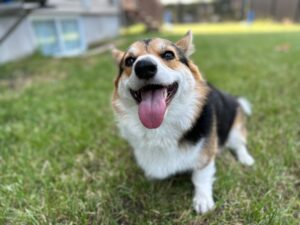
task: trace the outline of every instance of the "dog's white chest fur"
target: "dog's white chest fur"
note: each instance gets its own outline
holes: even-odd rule
[[[134,153],[138,164],[142,167],[145,172],[146,176],[161,179],[165,178],[176,173],[191,170],[195,167],[199,158],[199,152],[201,149],[202,142],[195,146],[188,148],[181,148],[175,145],[170,145],[166,143],[159,145],[158,141],[155,142],[153,141],[137,148],[134,148]]]
[[[120,119],[118,125],[122,136],[130,143],[134,150],[134,154],[138,164],[145,172],[146,176],[160,179],[165,178],[176,173],[191,170],[196,167],[199,160],[199,154],[202,148],[204,140],[203,140],[196,144],[190,145],[179,145],[178,141],[182,135],[182,130],[188,128],[183,126],[183,124],[188,124],[189,117],[181,117],[181,121],[177,119],[177,115],[172,115],[174,112],[169,111],[170,114],[165,120],[161,127],[158,129],[151,130],[144,128],[138,119],[137,115],[134,115],[137,110],[133,109],[130,114],[127,114],[126,118]]]

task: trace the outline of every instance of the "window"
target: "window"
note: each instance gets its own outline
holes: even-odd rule
[[[41,48],[42,52],[46,55],[51,55],[58,54],[60,50],[59,42],[58,38],[58,34],[55,25],[55,21],[46,20],[44,21],[34,21],[33,24],[39,47]]]
[[[66,51],[72,51],[78,49],[80,49],[81,45],[81,41],[78,23],[77,22],[76,20],[72,20],[68,19],[69,20],[62,20],[61,23],[62,33],[62,37],[64,45]]]
[[[79,19],[67,18],[60,18],[58,19],[37,19],[33,21],[33,26],[39,48],[40,48],[43,54],[48,55],[68,55],[77,54],[85,50],[85,46],[83,40],[82,33],[80,29]]]

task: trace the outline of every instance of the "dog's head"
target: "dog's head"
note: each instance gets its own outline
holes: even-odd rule
[[[196,66],[191,61],[189,57],[194,51],[192,32],[188,32],[183,38],[175,43],[164,39],[157,38],[134,42],[126,52],[114,49],[113,55],[119,65],[119,74],[115,82],[115,91],[113,101],[113,105],[117,112],[124,113],[124,107],[134,107],[138,113],[140,121],[145,127],[150,129],[157,128],[162,124],[167,112],[171,108],[172,104],[176,104],[176,98],[181,99],[181,101],[187,101],[192,92],[197,88],[198,84],[204,81]]]

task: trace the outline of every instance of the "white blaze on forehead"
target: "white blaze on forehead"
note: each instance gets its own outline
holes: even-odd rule
[[[127,53],[129,54],[138,56],[141,52],[141,51],[146,50],[147,53],[148,44],[143,44],[143,42],[138,42],[136,43],[135,43],[128,48]],[[152,47],[153,50],[154,48],[154,51],[158,51],[158,53],[160,53],[166,50],[170,44],[171,43],[167,42],[163,39],[154,39],[150,41],[153,42],[155,42]],[[149,54],[151,54],[150,52]]]
[[[133,46],[129,47],[128,52],[128,53],[133,54],[137,54],[138,53],[138,49],[136,47]]]
[[[159,41],[158,47],[161,51],[165,49],[166,49],[167,46],[166,43],[165,44],[162,40],[160,43]]]

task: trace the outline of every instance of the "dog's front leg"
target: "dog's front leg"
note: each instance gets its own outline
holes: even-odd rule
[[[213,191],[213,187],[215,168],[215,163],[214,158],[207,166],[201,169],[197,169],[193,171],[192,178],[193,183],[195,187],[195,192],[193,200],[193,206],[194,208],[197,213],[205,213],[213,209],[214,208]]]

